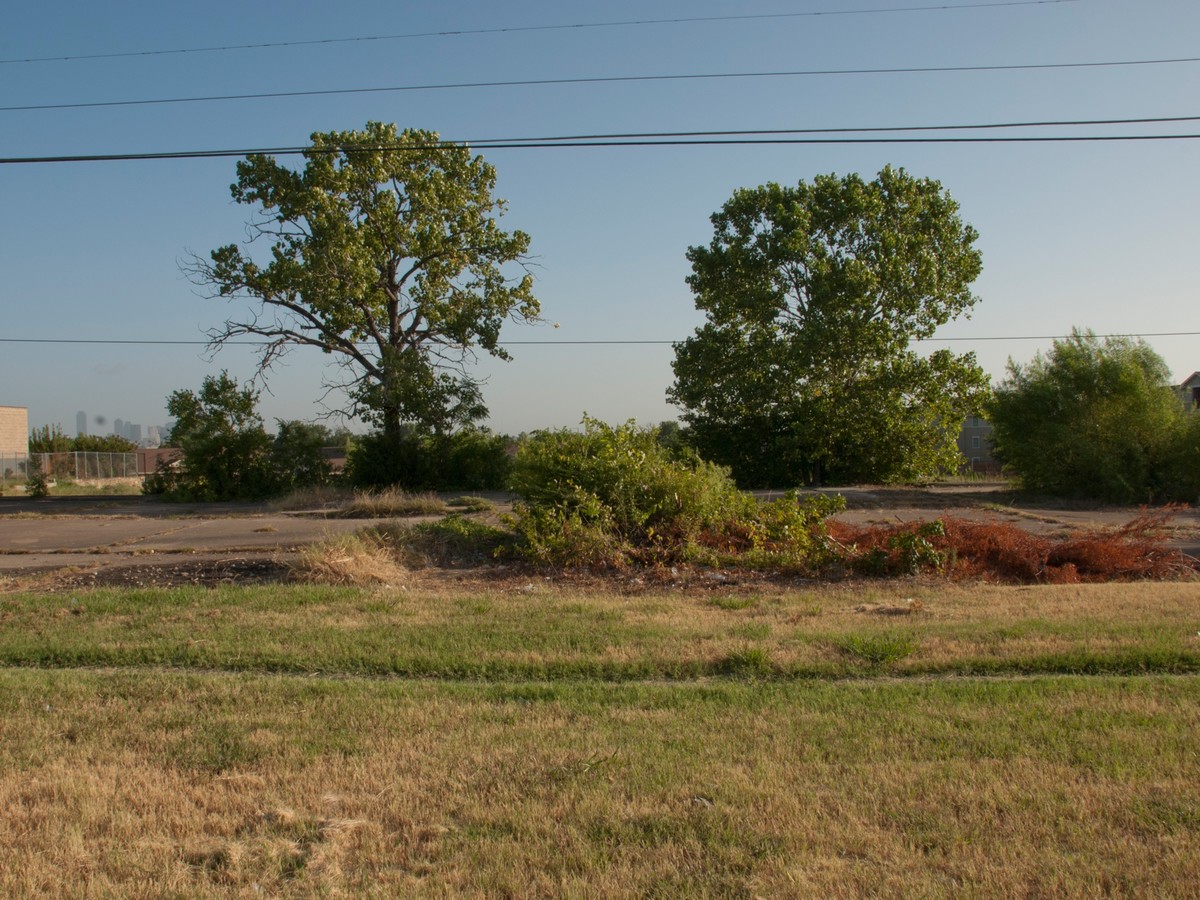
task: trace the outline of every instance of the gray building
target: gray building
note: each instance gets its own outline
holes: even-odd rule
[[[1196,409],[1200,408],[1200,370],[1189,376],[1183,383],[1175,388],[1176,393],[1184,404],[1190,409]]]
[[[965,420],[957,440],[958,449],[965,461],[963,470],[980,473],[999,473],[1000,465],[992,455],[992,437],[993,425],[979,416],[970,416]]]

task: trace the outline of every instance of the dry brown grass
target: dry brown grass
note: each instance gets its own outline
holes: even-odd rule
[[[0,809],[0,894],[7,896],[945,896],[1190,896],[1200,878],[1199,697],[1194,680],[1146,679],[773,686],[451,685],[187,675],[0,671]]]
[[[295,490],[284,496],[271,501],[268,505],[270,509],[286,511],[328,510],[341,508],[353,498],[353,492],[347,488],[331,485],[311,486]]]
[[[431,515],[442,515],[449,512],[449,506],[434,493],[413,493],[397,488],[387,488],[376,491],[356,491],[352,500],[341,508],[339,514],[349,518],[368,518],[409,517]]]
[[[273,509],[292,511],[320,511],[331,516],[350,518],[379,518],[442,515],[450,511],[450,507],[434,493],[412,493],[397,487],[368,491],[329,486],[298,490],[269,504]]]
[[[368,534],[357,533],[334,537],[318,544],[303,547],[288,565],[296,579],[316,584],[339,585],[394,585],[404,582],[406,571],[391,547]]]

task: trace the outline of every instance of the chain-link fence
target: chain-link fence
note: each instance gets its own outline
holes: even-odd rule
[[[24,479],[26,476],[26,468],[28,458],[26,454],[21,454],[17,455],[0,455],[0,477],[11,480],[14,479]]]
[[[52,478],[65,478],[77,481],[135,477],[139,474],[137,453],[78,451],[68,452],[31,454],[29,465],[35,467],[40,466],[42,471]]]

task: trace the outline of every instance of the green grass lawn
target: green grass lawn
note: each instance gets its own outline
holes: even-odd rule
[[[1200,678],[1200,585],[1150,584],[1022,588],[893,582],[790,591],[615,594],[536,582],[366,590],[293,586],[0,596],[0,889],[2,896],[1002,896],[1189,895],[1200,881]]]

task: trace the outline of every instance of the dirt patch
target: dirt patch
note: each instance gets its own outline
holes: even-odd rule
[[[234,584],[258,584],[289,581],[291,576],[291,568],[282,560],[255,558],[234,558],[228,559],[113,566],[86,571],[64,570],[43,574],[39,588],[48,592],[99,587],[148,588],[162,588],[188,586],[203,586],[210,587]]]
[[[264,504],[167,504],[140,497],[68,498],[0,503],[0,589],[70,590],[91,587],[160,587],[279,583],[295,580],[288,562],[303,548],[357,530],[366,522],[328,520],[321,510],[280,512]],[[951,518],[988,525],[1008,523],[1028,533],[1058,540],[1121,527],[1145,512],[1140,509],[1068,503],[1040,503],[1010,494],[1003,485],[973,485],[867,486],[823,490],[844,495],[848,509],[834,518],[847,526],[892,526]],[[585,588],[592,583],[632,595],[647,590],[751,590],[805,579],[746,571],[689,570],[682,567],[621,572],[577,573],[555,576],[554,583]],[[408,573],[404,580],[412,586],[471,588],[476,585],[515,591],[537,590],[551,582],[517,565],[489,565],[468,571],[427,569]],[[1200,510],[1177,507],[1163,529],[1166,546],[1195,558],[1200,556]],[[497,495],[492,502],[504,505],[511,497]],[[773,492],[754,492],[766,498]]]

